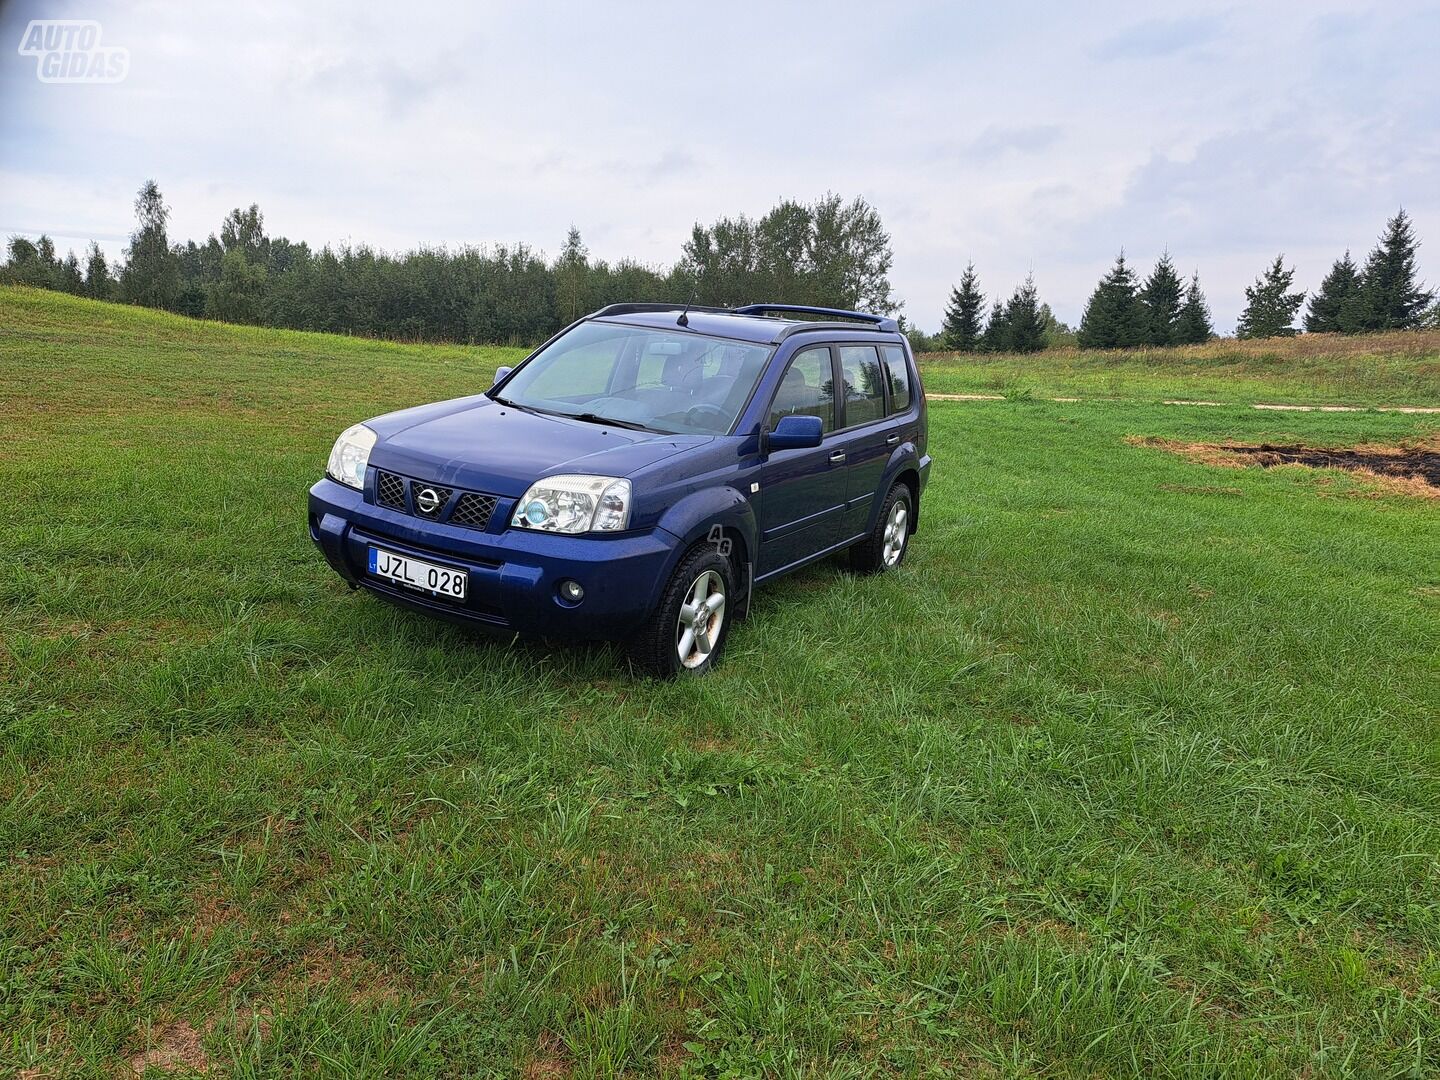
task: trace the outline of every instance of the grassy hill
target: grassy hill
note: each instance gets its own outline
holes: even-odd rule
[[[376,412],[481,388],[512,350],[397,345],[209,324],[26,290],[0,290],[0,923],[0,1058],[9,1068],[98,1077],[179,1065],[237,1077],[297,1073],[340,1076],[1425,1075],[1440,1058],[1440,504],[1349,474],[1300,468],[1223,469],[1136,442],[1294,441],[1333,446],[1435,438],[1437,417],[1167,408],[1162,397],[1251,398],[1225,375],[1136,357],[927,363],[932,390],[987,367],[1040,393],[1111,385],[1133,401],[937,403],[930,408],[935,473],[911,556],[900,573],[860,581],[825,563],[763,590],[713,678],[670,686],[633,679],[614,650],[478,639],[349,592],[305,537],[304,498],[340,428]],[[1306,368],[1308,389],[1342,398],[1414,400],[1434,355],[1387,360],[1387,376],[1331,356]],[[1265,397],[1291,385],[1258,371]]]
[[[1087,396],[1152,400],[1185,397],[1226,402],[1274,402],[1363,405],[1440,406],[1440,331],[1415,333],[1400,332],[1359,337],[1301,335],[1293,338],[1246,341],[1222,339],[1200,346],[1106,352],[1063,348],[1030,355],[979,355],[929,354],[921,359],[926,386],[931,392],[1027,394],[1038,396]]]

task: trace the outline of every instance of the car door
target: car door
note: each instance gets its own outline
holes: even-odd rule
[[[775,572],[837,544],[841,540],[846,493],[845,459],[831,443],[836,423],[834,367],[829,346],[803,348],[793,356],[771,402],[765,426],[771,430],[783,415],[819,415],[826,435],[819,448],[777,450],[768,456],[760,471],[759,518],[761,544],[756,577]]]
[[[884,375],[879,352],[874,345],[842,345],[836,346],[840,377],[843,429],[834,436],[835,450],[845,453],[846,503],[840,540],[848,540],[866,532],[877,500],[883,498],[884,492],[878,491],[887,462],[894,447],[900,440],[892,424],[887,422],[887,406]]]

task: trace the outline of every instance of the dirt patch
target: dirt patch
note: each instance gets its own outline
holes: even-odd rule
[[[168,1072],[182,1070],[201,1073],[208,1071],[209,1061],[203,1048],[201,1032],[183,1020],[154,1028],[150,1034],[150,1048],[131,1056],[127,1062],[133,1075],[140,1076],[150,1067]]]
[[[1440,439],[1432,438],[1414,444],[1397,446],[1363,445],[1346,448],[1310,447],[1298,444],[1278,444],[1190,443],[1154,437],[1132,437],[1126,440],[1133,445],[1156,447],[1206,464],[1225,467],[1244,467],[1255,464],[1265,468],[1280,466],[1300,466],[1319,469],[1342,469],[1387,483],[1392,490],[1423,497],[1440,498]],[[1164,490],[1181,490],[1167,486]]]
[[[1370,448],[1336,449],[1311,448],[1297,445],[1277,445],[1263,444],[1258,446],[1226,445],[1222,448],[1233,453],[1251,457],[1263,467],[1285,464],[1296,464],[1319,468],[1338,468],[1375,473],[1380,475],[1422,480],[1440,489],[1440,449]]]

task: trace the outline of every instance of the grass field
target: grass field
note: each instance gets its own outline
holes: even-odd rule
[[[1106,352],[1059,349],[1031,355],[978,355],[930,354],[922,360],[927,389],[933,392],[997,394],[1048,397],[1071,396],[1150,400],[1185,397],[1227,402],[1440,406],[1440,331],[1416,333],[1392,333],[1357,339],[1331,335],[1302,335],[1296,338],[1249,341],[1222,339],[1203,346]]]
[[[633,679],[607,646],[567,651],[474,638],[348,591],[305,537],[304,496],[340,428],[382,410],[473,391],[514,351],[420,347],[228,327],[13,288],[0,297],[0,985],[0,1074],[116,1077],[141,1069],[338,1076],[1434,1076],[1440,1058],[1440,505],[1333,471],[1216,468],[1126,440],[1137,436],[1347,445],[1434,436],[1440,417],[1254,412],[1250,399],[1436,400],[1436,354],[1330,355],[1299,377],[1275,360],[1235,373],[1203,363],[1037,358],[927,365],[931,390],[978,386],[976,369],[1034,389],[1038,399],[931,406],[932,484],[909,560],[899,573],[858,581],[827,562],[764,590],[712,678],[667,685]],[[1054,403],[1037,395],[1098,389],[1127,400]],[[1238,406],[1189,410],[1154,404],[1165,397],[1212,397]]]

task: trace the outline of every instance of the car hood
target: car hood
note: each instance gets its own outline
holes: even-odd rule
[[[390,414],[365,422],[378,436],[369,463],[411,477],[516,498],[540,477],[564,473],[583,473],[625,477],[680,451],[712,441],[712,436],[655,434],[526,411],[498,403],[482,395],[431,404]]]

